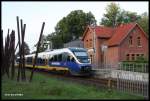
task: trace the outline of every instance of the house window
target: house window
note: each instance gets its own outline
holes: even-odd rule
[[[129,54],[126,55],[126,60],[129,61],[130,59]]]
[[[144,54],[141,54],[141,57],[144,57]]]
[[[130,36],[129,39],[129,46],[132,46],[132,36]]]
[[[139,37],[137,37],[137,45],[140,46],[141,46],[141,38]]]
[[[140,58],[139,57],[139,54],[136,54],[136,59]]]
[[[134,28],[133,33],[137,33],[136,28],[135,30]]]
[[[136,57],[137,61],[139,58],[140,60],[144,58],[144,54],[137,54]]]
[[[132,54],[132,60],[135,60],[135,54]]]

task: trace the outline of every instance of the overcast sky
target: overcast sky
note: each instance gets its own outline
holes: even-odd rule
[[[1,18],[2,24],[1,22],[1,27],[3,30],[4,36],[5,38],[9,27],[10,31],[13,29],[14,29],[16,33],[16,40],[17,38],[17,27],[16,16],[19,16],[20,19],[23,19],[23,23],[27,25],[26,26],[25,40],[29,46],[31,51],[33,50],[33,48],[34,44],[38,41],[42,25],[43,22],[45,22],[45,25],[43,33],[45,35],[49,34],[53,32],[56,25],[62,18],[68,15],[71,11],[76,10],[82,10],[86,13],[88,13],[90,10],[95,17],[98,25],[102,18],[104,13],[106,12],[105,9],[107,5],[111,3],[111,2],[87,2],[66,2],[68,1],[60,2],[35,2],[24,2],[26,1],[20,2],[4,2],[4,0],[1,4],[2,12]],[[125,10],[128,11],[137,12],[137,14],[141,14],[148,11],[149,5],[148,7],[148,2],[125,2],[121,1],[123,2],[114,2],[118,4],[119,4],[120,8]],[[17,40],[16,41],[17,44]]]

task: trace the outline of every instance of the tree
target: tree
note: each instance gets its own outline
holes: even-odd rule
[[[24,49],[25,55],[26,55],[30,54],[30,50],[28,45],[25,41],[24,43],[24,45],[25,51]],[[19,52],[18,51],[16,55],[19,56]]]
[[[117,25],[117,21],[120,20],[117,18],[121,18],[120,15],[121,12],[120,9],[119,5],[115,4],[116,3],[112,3],[106,7],[106,14],[104,14],[104,17],[102,19],[101,24],[105,26],[111,27],[115,27]]]
[[[114,3],[112,3],[106,7],[106,14],[104,14],[104,17],[102,19],[100,24],[106,26],[110,27],[114,27],[120,25],[122,23],[136,22],[141,18],[139,14],[138,16],[136,12],[132,12],[123,10],[120,9],[122,8],[118,7],[120,6]]]
[[[142,14],[141,15],[141,19],[140,19],[136,22],[141,26],[139,27],[143,27],[142,28],[147,35],[149,35],[149,18],[147,12],[146,12]]]
[[[39,52],[42,52],[46,50],[47,48],[47,40],[45,35],[42,35],[41,42],[40,43]],[[37,47],[37,44],[35,44],[34,47]]]
[[[81,35],[82,36],[83,33],[87,25],[89,25],[95,21],[95,17],[94,16],[91,12],[85,13],[81,10],[77,10],[70,12],[67,16],[62,18],[57,24],[55,28],[55,32],[53,32],[51,36],[50,41],[52,41],[53,45],[53,48],[59,48],[63,47],[63,43],[66,43],[72,40],[78,39]]]
[[[25,55],[26,55],[30,54],[30,50],[28,45],[25,41],[24,45],[25,49]]]
[[[61,47],[63,47],[62,38],[60,35],[56,35],[56,32],[54,32],[50,34],[46,37],[47,40],[52,42],[52,47],[53,49],[57,49]]]

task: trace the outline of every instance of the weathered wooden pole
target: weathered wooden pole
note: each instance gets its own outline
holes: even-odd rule
[[[4,73],[2,74],[5,74],[6,73],[6,46],[5,48],[6,42],[6,37],[5,40],[5,44],[3,50],[3,59],[4,61],[5,60],[4,62],[3,60],[3,68]]]
[[[34,61],[33,66],[33,68],[30,76],[30,80],[29,81],[31,82],[33,77],[33,73],[35,69],[35,66],[38,55],[39,47],[40,47],[40,43],[42,36],[45,24],[45,22],[43,22],[41,31],[38,43],[36,52]]]
[[[26,25],[25,23],[23,27],[23,20],[21,18],[20,22],[21,20],[21,29],[22,43],[21,47],[22,61],[22,71],[21,69],[22,76],[22,80],[26,80],[25,73],[25,63],[24,50],[24,41],[25,31]]]
[[[13,29],[11,36],[11,49],[9,50],[12,50],[11,55],[11,65],[12,63],[11,67],[12,65],[11,70],[11,79],[13,79],[15,75],[15,31]]]
[[[8,32],[5,42],[5,67],[4,67],[7,75],[9,79],[9,45],[10,41],[9,34],[9,30],[8,28]]]
[[[24,48],[25,44],[24,40],[25,34],[26,24],[24,24],[23,34],[24,32],[23,37],[23,67],[24,73],[23,71],[24,79],[25,81],[26,79],[26,77],[25,68],[26,70],[25,65],[25,46]]]
[[[13,45],[15,40],[14,39],[15,33],[13,29],[9,37],[9,41],[8,52],[8,58],[7,62],[8,66],[8,70],[11,70],[10,72],[13,71],[15,71],[10,69],[14,69],[13,66],[12,61],[13,63],[12,59],[13,60],[14,46],[15,45]],[[14,72],[12,72],[12,73],[13,73]],[[12,76],[11,77],[12,79]]]
[[[1,67],[2,65],[1,70],[1,76],[3,76],[4,72],[4,66],[3,68],[4,62],[3,58],[4,60],[4,54],[3,41],[3,30],[1,30],[1,37],[0,41],[1,45],[1,55],[2,57],[1,64],[2,62]]]
[[[15,48],[15,53],[16,51],[16,50],[19,44],[19,42],[18,42]]]
[[[17,24],[18,36],[19,49],[19,57],[20,55],[19,63],[18,72],[17,81],[21,80],[20,79],[20,73],[22,66],[22,60],[21,62],[22,58],[21,53],[21,48],[20,35],[19,22],[19,17],[17,15]]]

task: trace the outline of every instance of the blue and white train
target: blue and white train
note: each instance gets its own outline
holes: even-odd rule
[[[35,68],[41,68],[49,70],[65,70],[69,71],[72,75],[78,75],[80,76],[91,75],[91,72],[92,68],[90,60],[87,53],[87,50],[83,48],[71,47],[67,48],[59,49],[56,50],[44,52],[38,53],[38,56]],[[25,57],[25,61],[26,67],[33,67],[33,63],[35,56],[35,54],[29,54],[31,55],[26,55]],[[19,61],[19,56],[16,61],[17,64]]]

